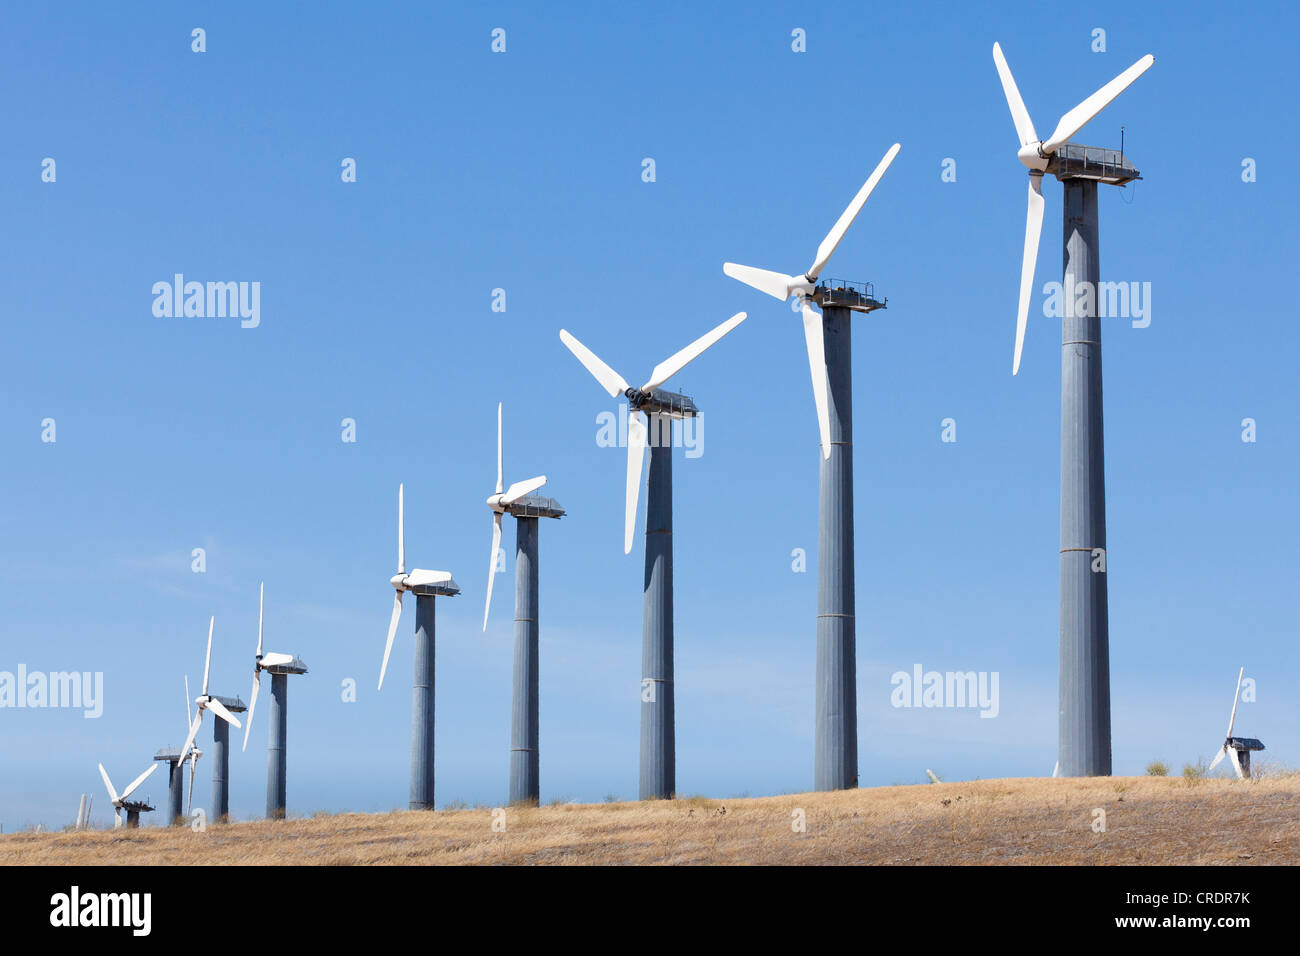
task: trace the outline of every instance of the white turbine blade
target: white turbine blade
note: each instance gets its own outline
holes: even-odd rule
[[[1148,54],[1074,108],[1062,116],[1056,128],[1042,147],[1043,153],[1049,155],[1057,150],[1150,67],[1155,63],[1153,56]]]
[[[1246,775],[1241,763],[1238,751],[1234,748],[1229,747],[1227,750],[1238,779],[1245,779]]]
[[[214,617],[213,615],[210,620],[207,648],[205,659],[204,679],[202,689],[202,695],[206,696],[208,693],[210,666]]]
[[[402,606],[402,591],[398,590],[396,594],[381,667],[378,689],[382,691],[382,685],[384,680],[394,638],[400,618]]]
[[[547,479],[545,475],[514,483],[504,493],[502,500],[504,504],[511,504],[524,497],[546,484]]]
[[[122,827],[123,825],[120,808],[115,808],[115,815],[114,828],[117,829]]]
[[[629,408],[628,452],[626,486],[625,543],[625,554],[630,553],[634,531],[642,469],[647,439],[646,428],[641,419],[641,413]]]
[[[498,416],[497,466],[497,478],[495,488],[496,493],[501,493],[503,486],[503,462],[502,439],[502,403],[498,402]]]
[[[646,393],[662,385],[670,378],[712,346],[747,318],[746,312],[739,312],[704,335],[659,364],[653,370],[650,378],[641,390]]]
[[[1219,762],[1221,762],[1225,755],[1228,749],[1226,744],[1221,747],[1221,748],[1207,768],[1207,773],[1212,772]]]
[[[607,365],[566,330],[561,329],[559,335],[564,344],[593,376],[612,398],[625,393],[630,386],[620,375]]]
[[[901,148],[899,143],[893,144],[819,246],[814,264],[806,275],[809,279],[814,280],[819,276],[871,194]]]
[[[159,763],[154,761],[146,771],[142,773],[136,778],[125,788],[120,797],[120,801],[125,801],[149,776],[157,770]]]
[[[1244,672],[1244,665],[1239,671],[1239,676],[1234,697],[1234,702],[1231,714],[1228,730],[1226,735],[1228,738],[1232,737],[1235,720],[1240,694],[1240,689]]]
[[[192,723],[186,740],[180,751],[180,759],[183,760],[191,747],[202,723],[203,708],[201,706],[198,710]]]
[[[187,709],[187,728],[193,719],[192,708],[192,697],[191,697],[188,685],[188,676],[185,674],[185,686]]]
[[[1018,374],[1026,330],[1028,310],[1032,296],[1035,271],[1045,207],[1045,203],[1041,190],[1042,175],[1030,174],[1029,179],[1027,214],[1014,351],[1013,356],[1013,376]]]
[[[993,55],[1004,92],[1022,146],[1038,142],[1038,137],[999,44],[995,42],[993,49]]]
[[[207,707],[220,717],[237,728],[242,728],[241,722],[216,698],[210,698],[207,703]]]
[[[119,798],[114,788],[107,772],[101,762],[98,767],[110,797],[111,802],[115,804],[119,802]]]
[[[790,276],[785,274],[729,262],[724,262],[723,269],[725,274],[775,298],[783,301],[789,297],[791,288],[798,281],[797,277]]]
[[[398,573],[401,574],[405,572],[404,539],[404,485],[399,483],[398,548]]]
[[[245,727],[245,736],[241,753],[246,751],[254,715],[256,703],[260,689],[260,681],[261,671],[259,668],[255,673],[251,693],[247,719]]]
[[[493,513],[493,528],[487,589],[483,622],[483,629],[485,633],[493,590],[496,568],[496,557],[500,542],[502,531],[502,515],[498,513]]]
[[[187,817],[192,813],[193,789],[196,770],[196,759],[190,758],[190,769],[189,792],[187,804]]]
[[[264,582],[261,582],[259,592],[259,623],[257,651],[256,656],[261,658],[263,650],[263,621],[264,599]]]
[[[824,331],[822,317],[809,303],[804,302],[802,308],[805,337],[819,428],[820,441],[824,459],[829,459],[831,446],[829,411],[829,390],[824,348]]]

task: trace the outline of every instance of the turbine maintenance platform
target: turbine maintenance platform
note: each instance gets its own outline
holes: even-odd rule
[[[293,660],[285,664],[263,665],[262,670],[273,675],[296,675],[308,673],[308,669],[304,662],[295,656]],[[216,698],[229,709],[235,711],[230,699],[220,697]],[[245,709],[242,702],[235,698],[234,703],[239,705],[240,712]]]
[[[830,307],[846,308],[856,312],[868,313],[887,308],[887,298],[877,300],[873,284],[869,282],[863,282],[824,278],[819,280],[812,296],[812,303],[824,309]]]
[[[432,584],[423,584],[407,588],[409,593],[421,597],[447,597],[459,595],[461,591],[459,587],[452,579],[448,581]]]
[[[567,513],[557,500],[552,498],[538,495],[528,495],[515,501],[509,505],[509,513],[516,518],[561,518]]]
[[[648,393],[630,387],[626,392],[631,410],[644,412],[648,415],[666,415],[672,418],[680,419],[697,417],[699,411],[693,400],[686,395],[657,388],[651,389]]]
[[[1121,150],[1067,143],[1050,156],[1046,171],[1056,176],[1059,180],[1084,179],[1112,185],[1124,186],[1128,183],[1142,178],[1138,170],[1127,159]]]

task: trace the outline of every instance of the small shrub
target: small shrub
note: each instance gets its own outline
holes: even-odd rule
[[[1168,776],[1169,768],[1165,762],[1159,760],[1155,760],[1146,765],[1146,775],[1162,777]]]

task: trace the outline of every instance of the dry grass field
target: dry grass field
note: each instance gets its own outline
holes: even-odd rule
[[[188,864],[200,858],[208,864],[1004,864],[1300,864],[1300,774],[1283,774],[1247,782],[1173,778],[1013,779],[891,787],[749,799],[688,798],[650,803],[570,804],[505,810],[505,832],[494,832],[491,809],[327,815],[276,823],[234,823],[196,833],[187,828],[16,834],[0,837],[0,864]],[[1095,808],[1105,810],[1105,832],[1094,832]],[[797,809],[805,814],[806,832],[793,829]]]

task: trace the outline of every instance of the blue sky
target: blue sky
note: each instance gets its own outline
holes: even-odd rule
[[[1238,666],[1258,682],[1237,729],[1266,741],[1266,758],[1295,765],[1295,468],[1294,186],[1284,164],[1296,155],[1291,8],[1104,4],[1024,10],[1023,5],[732,5],[704,18],[690,6],[386,5],[24,5],[5,11],[0,269],[0,670],[104,672],[104,716],[89,721],[73,710],[0,710],[0,824],[67,823],[82,791],[109,817],[95,762],[128,781],[160,747],[181,742],[183,677],[200,680],[207,618],[216,615],[213,691],[248,698],[260,581],[266,580],[267,648],[299,654],[311,669],[290,688],[289,811],[384,810],[407,804],[412,613],[403,622],[383,693],[374,692],[391,598],[397,482],[406,482],[408,563],[453,571],[465,593],[438,605],[437,801],[500,804],[507,790],[513,577],[500,578],[487,635],[479,631],[491,528],[496,402],[505,402],[507,480],[543,473],[569,515],[541,531],[541,799],[636,796],[643,539],[621,554],[624,450],[597,446],[597,414],[617,408],[558,342],[564,326],[631,380],[740,309],[750,320],[672,382],[704,410],[704,455],[675,464],[678,791],[722,796],[800,791],[812,785],[818,437],[798,316],[721,273],[724,259],[797,272],[891,142],[903,149],[832,261],[828,274],[873,281],[890,305],[854,327],[860,769],[863,786],[918,781],[928,766],[950,779],[1050,774],[1056,751],[1060,332],[1035,295],[1020,376],[1010,376],[1026,179],[990,50],[1000,40],[1039,130],[1148,51],[1156,64],[1076,138],[1126,149],[1145,179],[1101,194],[1101,277],[1152,283],[1151,326],[1105,325],[1105,410],[1115,772],[1209,756],[1221,741]],[[890,707],[891,673],[923,667],[1000,673],[1000,715]],[[261,323],[153,316],[151,286],[180,272],[194,280],[261,282]],[[267,725],[261,707],[247,753],[232,755],[232,812],[251,817],[264,809]],[[1036,288],[1060,276],[1061,186],[1050,177]],[[206,805],[211,768],[201,763],[195,804]],[[207,30],[207,52],[191,53],[191,28]],[[343,158],[356,158],[357,183],[339,181]],[[791,571],[794,548],[810,552],[808,573]],[[506,29],[507,52],[490,52],[492,28]],[[206,548],[207,573],[190,571],[194,547]],[[807,30],[807,53],[791,52],[792,29]],[[357,421],[357,442],[341,442],[342,419]],[[956,420],[957,442],[940,441],[942,419]],[[1243,418],[1256,419],[1258,441],[1241,441]],[[40,441],[44,418],[56,419],[57,442]],[[57,182],[41,182],[43,158],[56,160]],[[1241,181],[1244,158],[1257,161],[1258,182]],[[1106,53],[1091,51],[1093,28],[1106,29]]]

